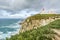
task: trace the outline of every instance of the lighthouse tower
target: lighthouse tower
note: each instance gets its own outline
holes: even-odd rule
[[[47,14],[46,9],[44,8],[42,9],[40,14]]]
[[[47,10],[45,8],[42,8],[41,12],[40,10],[40,14],[56,14],[56,13],[53,9]]]

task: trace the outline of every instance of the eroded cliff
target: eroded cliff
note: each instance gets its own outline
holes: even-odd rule
[[[21,23],[21,27],[22,25],[20,32],[24,32],[29,30],[36,29],[39,27],[44,26],[50,23],[51,22],[56,21],[54,20],[60,19],[60,14],[39,14],[29,17]]]

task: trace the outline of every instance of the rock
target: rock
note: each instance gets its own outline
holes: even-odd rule
[[[22,28],[21,27],[21,32],[24,32],[29,30],[36,29],[39,27],[44,26],[50,23],[51,22],[56,21],[54,20],[60,19],[60,17],[56,18],[58,17],[54,18],[56,17],[50,17],[46,19],[37,19],[35,20],[31,19],[27,19],[27,21],[25,21],[21,24]]]

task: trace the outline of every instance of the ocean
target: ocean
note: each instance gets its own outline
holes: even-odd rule
[[[0,40],[5,40],[6,37],[11,37],[9,36],[14,35],[19,32],[21,25],[20,27],[19,22],[20,22],[24,19],[0,19]]]

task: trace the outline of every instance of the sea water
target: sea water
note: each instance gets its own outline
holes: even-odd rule
[[[18,31],[20,28],[19,22],[20,22],[24,19],[0,19],[0,40],[5,40],[6,37],[10,37],[12,35],[16,35],[14,34],[18,33]]]

